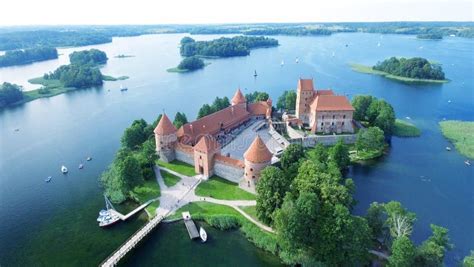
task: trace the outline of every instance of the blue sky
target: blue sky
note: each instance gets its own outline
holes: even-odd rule
[[[78,1],[62,0],[4,0],[0,5],[2,12],[0,16],[0,25],[102,24],[159,24],[174,23],[183,24],[192,23],[289,22],[330,22],[353,21],[472,21],[474,12],[473,5],[473,0],[322,0],[235,0],[231,1],[223,0],[120,0],[82,0]]]

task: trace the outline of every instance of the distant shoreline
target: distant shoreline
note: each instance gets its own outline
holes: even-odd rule
[[[379,75],[389,79],[408,83],[446,83],[450,81],[446,79],[444,80],[422,79],[405,77],[393,75],[386,72],[375,70],[372,67],[360,64],[350,63],[352,64],[349,64],[352,70],[361,73],[377,75]]]

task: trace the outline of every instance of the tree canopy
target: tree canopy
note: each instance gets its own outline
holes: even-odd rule
[[[213,113],[217,111],[221,110],[231,105],[228,98],[226,97],[221,98],[217,96],[211,105],[207,104],[204,104],[200,109],[198,112],[198,119]]]
[[[293,91],[284,91],[284,93],[278,98],[277,105],[277,109],[282,110],[295,110],[296,103],[296,99],[297,95],[295,91],[291,90]]]
[[[187,117],[186,117],[185,113],[177,112],[175,116],[175,118],[173,122],[174,126],[178,129],[183,125],[187,123],[188,123]]]
[[[4,108],[5,107],[21,100],[22,100],[24,96],[23,97],[22,87],[15,84],[4,82],[4,83],[0,85],[0,108]]]
[[[184,58],[180,63],[179,62],[178,69],[191,71],[203,68],[205,65],[203,60],[196,56],[190,56],[192,57],[188,57]]]
[[[266,224],[272,224],[273,218],[273,213],[276,209],[280,208],[283,202],[286,192],[288,192],[290,188],[291,180],[286,177],[284,173],[280,168],[272,166],[268,166],[261,172],[259,181],[256,188],[257,196],[257,203],[256,207],[257,215],[260,220]]]
[[[341,170],[346,169],[349,165],[350,163],[349,150],[347,146],[342,139],[339,139],[336,144],[332,147],[330,148],[329,152],[329,156],[332,161],[337,164],[337,165]]]
[[[394,127],[396,118],[394,109],[389,103],[384,100],[375,98],[376,97],[361,95],[353,97],[352,104],[355,110],[354,115],[354,119],[368,122],[369,126],[377,126],[383,131],[386,136],[391,136],[393,132]]]
[[[0,56],[0,67],[19,65],[27,64],[35,62],[58,58],[58,53],[56,48],[48,47],[39,47],[37,48],[33,48],[20,50],[16,50],[6,51],[5,54]]]
[[[269,93],[256,91],[245,95],[247,102],[251,103],[261,101],[265,101],[269,99],[269,95],[267,94]]]
[[[108,58],[107,57],[106,53],[100,50],[96,49],[89,49],[91,50],[76,51],[72,53],[69,55],[70,63],[74,65],[82,65],[80,66],[89,65],[94,66],[107,63]]]
[[[58,80],[66,87],[85,88],[93,86],[101,86],[103,83],[103,78],[102,74],[99,69],[88,66],[69,64],[71,65],[63,65],[58,68],[53,72],[48,74],[44,74],[42,78],[49,80],[53,79]]]
[[[411,78],[426,79],[441,80],[445,80],[445,75],[440,65],[432,64],[426,59],[420,57],[408,58],[409,59],[392,57],[376,64],[372,69],[386,72],[393,75]]]

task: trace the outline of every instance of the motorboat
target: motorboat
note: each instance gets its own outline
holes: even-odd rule
[[[90,161],[93,159],[91,157],[86,157],[88,158],[85,160]]]
[[[199,233],[200,235],[200,239],[201,237],[202,242],[206,242],[207,240],[207,236],[208,238],[206,231],[205,232],[204,228],[200,227]]]
[[[106,209],[102,209],[99,213],[99,215],[97,219],[97,222],[99,222],[99,226],[102,227],[106,227],[111,225],[115,223],[120,220],[120,219],[119,215],[115,211],[112,204],[104,194],[104,196],[106,205]]]
[[[61,168],[61,172],[64,174],[68,173],[68,170],[66,166],[62,165]]]
[[[284,61],[282,59],[281,64],[282,67],[284,65]]]
[[[51,181],[52,177],[53,176],[48,176],[45,180],[45,182],[49,183]]]
[[[471,166],[471,164],[469,160],[467,160],[464,162],[467,166]]]
[[[297,57],[295,61],[298,65],[299,62],[299,58]]]
[[[451,149],[448,145],[446,148],[447,151],[451,151]]]
[[[255,69],[254,73],[254,77],[257,77],[258,75]]]
[[[81,169],[83,169],[84,165],[83,164],[79,164],[78,168]]]

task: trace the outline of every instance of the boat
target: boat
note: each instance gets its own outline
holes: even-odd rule
[[[446,148],[447,151],[451,151],[451,149],[448,145]]]
[[[91,161],[93,159],[91,157],[87,157],[86,159],[87,161]]]
[[[335,52],[332,52],[332,57],[335,57]]]
[[[411,120],[411,117],[407,116],[406,117],[407,120]]]
[[[52,177],[53,176],[48,176],[45,180],[45,182],[49,183],[51,181]]]
[[[106,227],[111,225],[115,223],[121,219],[115,211],[112,204],[105,195],[104,195],[106,206],[106,210],[102,209],[99,213],[99,215],[97,219],[97,222],[99,222],[99,226],[102,227]]]
[[[199,233],[200,235],[200,239],[201,237],[202,242],[206,242],[207,240],[207,234],[205,230],[203,229],[205,228],[200,227]]]
[[[17,132],[21,129],[18,128],[15,128],[14,131]]]
[[[452,34],[448,35],[451,37],[455,37],[457,35]]]
[[[83,169],[84,165],[83,164],[79,164],[79,168],[78,166],[79,169]]]
[[[446,102],[450,103],[453,101],[449,100]]]
[[[298,65],[299,62],[299,58],[297,57],[295,61]]]
[[[258,75],[255,69],[254,73],[254,77],[257,77]]]
[[[68,170],[66,166],[62,165],[61,168],[61,172],[64,174],[68,173]]]
[[[281,64],[282,67],[284,65],[284,61],[282,59]]]
[[[120,91],[126,91],[129,89],[127,87],[123,87],[123,85],[120,85]]]
[[[463,162],[468,166],[471,166],[471,164],[469,160],[467,160]]]
[[[377,47],[380,47],[381,45],[380,41],[379,43],[378,41]]]

